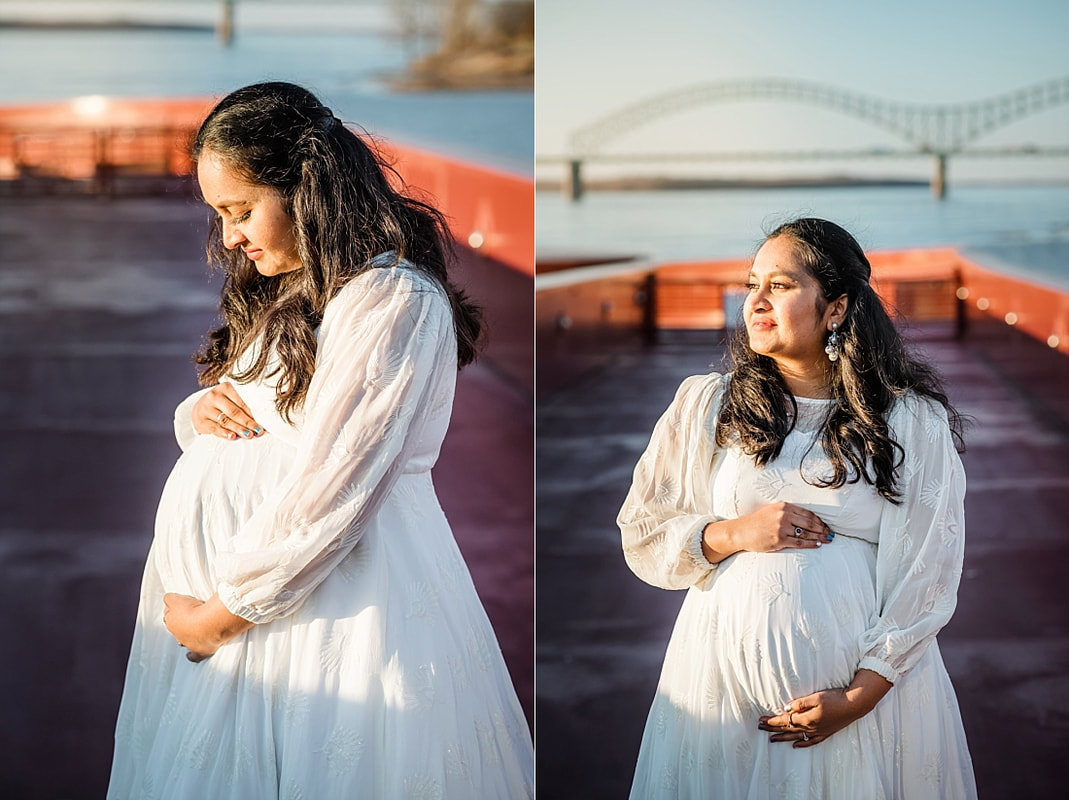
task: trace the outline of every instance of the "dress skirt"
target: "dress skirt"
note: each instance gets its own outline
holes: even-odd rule
[[[759,716],[778,713],[792,700],[824,689],[845,688],[852,680],[861,656],[858,640],[874,619],[876,546],[866,541],[842,536],[818,550],[791,550],[778,553],[740,553],[721,563],[708,589],[689,589],[672,635],[642,742],[631,798],[745,798],[749,800],[939,798],[968,797],[972,772],[956,699],[936,644],[932,642],[916,667],[901,679],[872,712],[813,747],[797,749],[787,742],[773,743],[757,726]]]

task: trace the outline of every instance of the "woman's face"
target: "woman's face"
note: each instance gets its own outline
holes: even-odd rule
[[[841,323],[846,306],[845,296],[829,304],[823,302],[819,283],[798,263],[792,240],[787,236],[780,236],[765,242],[756,255],[748,279],[749,292],[744,305],[744,317],[751,349],[759,354],[771,357],[782,367],[796,374],[823,368],[825,338],[833,321]]]
[[[250,183],[211,151],[204,151],[198,161],[197,170],[198,180],[205,202],[220,215],[223,243],[229,249],[240,247],[262,275],[271,276],[296,270],[303,267],[297,252],[294,224],[286,211],[279,193],[273,188]]]

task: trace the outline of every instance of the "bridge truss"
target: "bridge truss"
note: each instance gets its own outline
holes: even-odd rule
[[[729,102],[762,101],[795,102],[822,107],[864,120],[905,140],[914,152],[945,157],[962,152],[968,145],[995,130],[1042,111],[1069,103],[1069,76],[1036,84],[982,100],[953,104],[926,104],[895,102],[809,81],[781,78],[734,80],[702,83],[653,96],[624,107],[573,132],[570,138],[572,154],[579,159],[597,156],[610,141],[649,122],[696,107]]]

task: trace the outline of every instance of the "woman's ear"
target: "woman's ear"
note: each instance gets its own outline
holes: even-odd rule
[[[838,327],[842,325],[849,307],[848,295],[844,294],[829,303],[826,313],[826,326],[830,329],[832,323],[836,323]]]

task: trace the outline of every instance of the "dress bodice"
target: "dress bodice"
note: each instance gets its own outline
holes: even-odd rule
[[[275,403],[277,388],[278,376],[273,374],[279,360],[272,351],[266,369],[259,378],[246,382],[239,382],[230,375],[224,376],[220,381],[231,383],[251,411],[254,419],[265,428],[268,434],[294,446],[298,443],[305,415],[303,408],[295,409],[291,414],[291,418],[288,423],[278,411]],[[257,340],[239,357],[235,365],[234,372],[240,374],[256,361],[262,346],[262,340]]]
[[[242,399],[251,410],[253,418],[263,426],[268,434],[294,447],[298,447],[304,434],[308,407],[293,409],[287,422],[276,408],[279,360],[273,351],[261,376],[253,380],[241,383],[229,375],[220,379],[234,385]],[[439,363],[422,364],[420,368],[435,372],[437,377],[435,394],[421,411],[423,418],[419,440],[414,443],[402,471],[407,473],[428,471],[434,465],[447,432],[455,385],[455,358]],[[379,337],[378,348],[355,347],[344,356],[355,360],[353,374],[362,366],[365,371],[362,377],[365,390],[377,388],[379,384],[393,378],[403,359],[407,357],[403,344],[391,340],[391,315],[372,308],[366,320],[375,337]],[[413,268],[395,267],[392,272],[404,275],[415,285],[412,291],[428,293],[440,291]],[[258,359],[263,340],[256,340],[237,360],[233,373],[241,374]],[[356,284],[366,282],[364,277],[328,304],[323,320],[328,321],[333,312],[340,313],[351,300]],[[323,330],[330,325],[321,325],[316,330],[317,345],[322,349]],[[357,390],[338,386],[338,397]],[[382,318],[380,329],[372,318],[377,311]],[[317,357],[317,370],[323,366],[323,358]]]
[[[799,415],[794,428],[786,438],[779,456],[764,467],[758,466],[753,459],[736,448],[729,448],[723,454],[723,462],[713,481],[714,506],[724,517],[737,517],[751,513],[765,505],[783,501],[801,506],[815,513],[837,534],[877,543],[883,509],[886,503],[868,483],[861,479],[834,489],[815,485],[832,474],[832,467],[820,444],[820,432],[831,401],[796,397]]]

